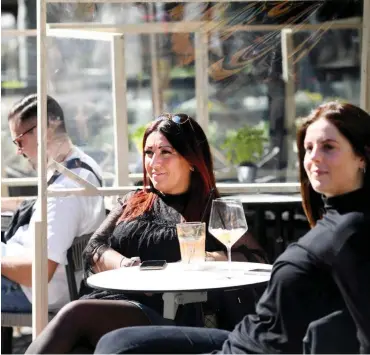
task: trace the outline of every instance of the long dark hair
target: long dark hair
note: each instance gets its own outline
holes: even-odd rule
[[[130,198],[120,220],[130,220],[150,210],[157,196],[152,190],[154,189],[152,184],[146,173],[144,161],[145,161],[144,149],[148,136],[154,132],[159,132],[164,135],[173,147],[189,164],[194,170],[191,174],[189,190],[189,199],[183,215],[186,221],[200,221],[212,189],[213,197],[220,197],[216,187],[216,183],[213,168],[213,162],[209,144],[205,134],[200,125],[192,118],[184,114],[166,114],[161,115],[148,126],[144,134],[143,143],[143,152],[144,190],[137,193]],[[208,221],[210,211],[208,206],[205,216]],[[178,121],[173,120],[178,117]]]
[[[303,122],[297,132],[297,140],[301,193],[303,201],[303,207],[309,222],[312,228],[316,224],[317,220],[321,218],[323,213],[323,202],[321,196],[312,187],[310,183],[304,167],[304,159],[305,153],[304,144],[307,128],[314,122],[323,117],[332,123],[349,142],[354,150],[355,154],[365,159],[367,168],[364,175],[363,186],[366,191],[370,192],[370,175],[369,171],[370,167],[370,115],[360,108],[349,103],[340,103],[335,101],[322,104],[311,113]]]

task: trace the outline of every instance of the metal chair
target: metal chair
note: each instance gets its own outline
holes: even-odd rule
[[[72,246],[67,250],[67,259],[68,263],[65,267],[69,292],[71,301],[78,299],[77,282],[75,272],[83,270],[83,266],[82,253],[88,242],[92,234],[87,234],[74,239]],[[19,326],[32,326],[32,313],[9,313],[1,312],[1,318],[2,334],[1,347],[2,353],[11,353],[12,347],[12,327]],[[49,312],[49,321],[55,316],[56,312]]]

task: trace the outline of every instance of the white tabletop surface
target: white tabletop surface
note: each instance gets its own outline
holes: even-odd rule
[[[301,195],[299,194],[284,195],[276,194],[238,194],[236,195],[226,196],[223,198],[233,198],[241,200],[242,203],[246,204],[251,203],[249,204],[268,203],[298,203],[302,201]]]
[[[129,267],[106,271],[90,276],[87,280],[88,285],[96,288],[114,290],[118,290],[128,292],[150,292],[154,293],[171,292],[180,292],[203,291],[219,289],[225,289],[267,282],[270,278],[270,272],[248,271],[252,269],[258,269],[271,270],[272,266],[265,264],[241,262],[232,262],[232,278],[227,278],[227,262],[206,262],[201,265],[198,270],[188,270],[189,265],[179,263],[169,263],[165,269],[161,270],[140,270],[138,266],[134,267]]]

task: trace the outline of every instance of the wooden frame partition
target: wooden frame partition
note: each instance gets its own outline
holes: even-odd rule
[[[38,18],[37,43],[38,111],[38,141],[39,145],[38,168],[38,197],[42,207],[40,216],[37,216],[33,272],[33,337],[37,336],[47,323],[47,276],[45,267],[47,258],[46,233],[47,228],[46,200],[48,196],[79,194],[85,195],[91,193],[83,189],[66,189],[62,191],[47,191],[46,178],[46,165],[45,142],[42,138],[46,131],[46,96],[47,92],[46,75],[46,60],[47,56],[45,42],[46,36],[59,35],[66,37],[73,34],[105,39],[109,37],[112,42],[111,52],[113,60],[113,68],[118,78],[113,78],[114,95],[114,101],[117,106],[125,93],[125,76],[123,66],[124,62],[120,55],[124,47],[124,34],[129,33],[145,33],[192,32],[196,32],[196,84],[197,112],[198,120],[207,132],[208,118],[207,71],[208,61],[207,34],[218,25],[211,22],[203,23],[196,22],[186,23],[151,23],[143,25],[108,26],[96,24],[52,24],[46,27],[46,3],[132,3],[138,1],[113,0],[37,0],[37,14]],[[342,23],[333,21],[327,24],[286,26],[266,25],[232,26],[224,31],[250,30],[293,30],[336,28],[362,28],[362,64],[361,87],[361,106],[369,111],[369,82],[370,54],[369,50],[370,40],[369,26],[366,21],[351,23]],[[225,191],[232,193],[239,192],[298,191],[298,184],[260,184],[250,184],[230,184],[226,186],[218,185]],[[126,105],[123,101],[122,106],[115,108],[115,134],[116,140],[115,149],[120,150],[120,160],[125,161],[123,155],[127,154],[126,143],[118,142],[117,136],[119,132],[127,134],[127,124]],[[120,192],[131,190],[133,186],[123,186],[128,184],[128,170],[116,161],[119,188],[99,188],[94,193],[104,195],[113,195]],[[290,54],[291,48],[290,41],[291,31],[283,32],[286,68],[285,77],[287,89],[292,93],[294,88],[290,74],[291,70]],[[364,0],[364,19],[370,18],[370,8],[368,0]],[[140,3],[176,2],[172,0],[141,0]],[[291,105],[288,109],[287,123],[291,124],[292,116]],[[200,3],[205,2],[198,0],[182,0],[183,3],[193,2]],[[244,2],[239,0],[220,0],[216,2]],[[287,100],[286,105],[292,104]]]
[[[37,0],[37,51],[37,104],[38,108],[37,113],[38,153],[38,162],[37,166],[38,174],[38,202],[40,205],[40,214],[36,216],[34,228],[34,239],[32,277],[32,313],[33,339],[39,334],[46,325],[48,320],[48,278],[47,247],[47,168],[46,145],[47,113],[46,99],[47,95],[47,83],[46,26],[46,2],[43,0]]]
[[[370,1],[366,0],[363,0],[363,19],[362,26],[362,31],[361,35],[362,39],[361,54],[361,89],[360,93],[361,97],[361,106],[365,111],[370,112],[370,25],[369,21],[370,17]]]

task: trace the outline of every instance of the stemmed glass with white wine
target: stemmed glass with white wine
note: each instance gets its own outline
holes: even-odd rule
[[[243,206],[240,200],[223,198],[219,198],[212,201],[212,205],[209,226],[209,232],[227,247],[229,279],[231,277],[231,249],[234,243],[246,233],[248,229],[248,227],[244,212]]]

